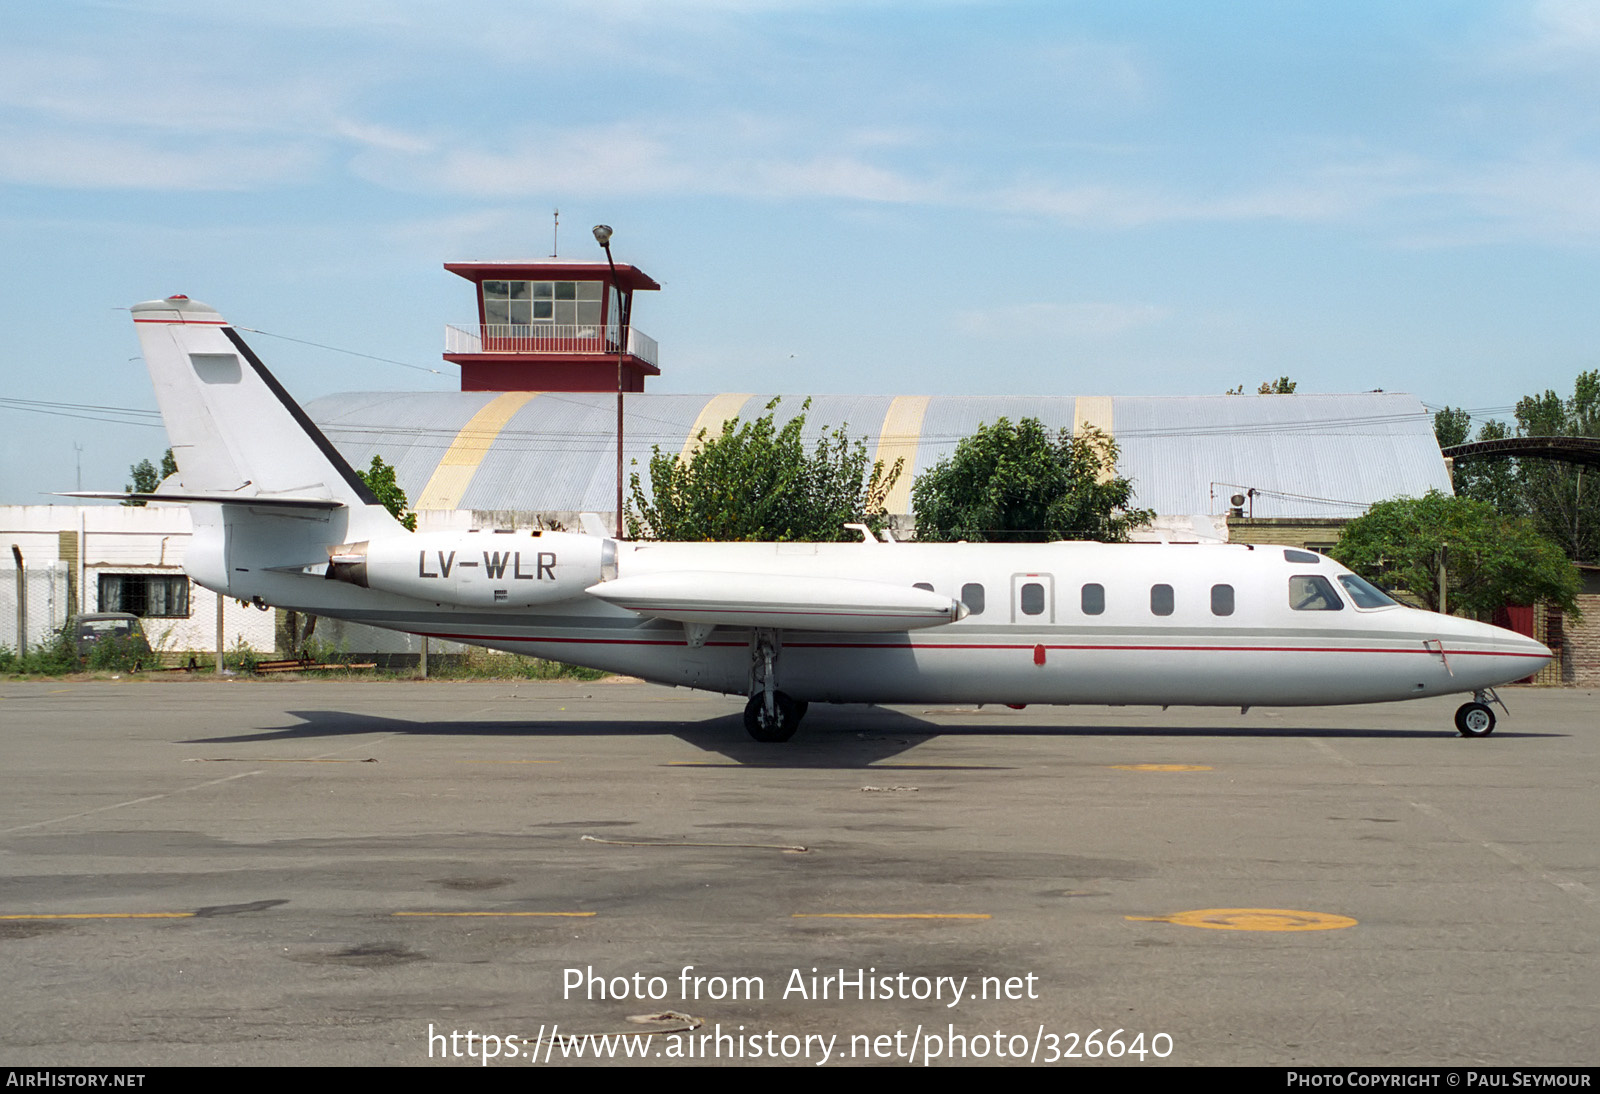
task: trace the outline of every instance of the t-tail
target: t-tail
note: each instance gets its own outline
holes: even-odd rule
[[[168,481],[151,500],[194,502],[195,537],[185,567],[201,584],[248,600],[263,593],[264,574],[284,575],[326,565],[329,545],[407,534],[241,337],[214,309],[180,295],[134,305],[131,311],[178,468],[176,483]]]

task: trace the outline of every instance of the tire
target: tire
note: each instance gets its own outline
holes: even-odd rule
[[[764,743],[781,743],[789,740],[798,728],[801,712],[797,711],[797,704],[782,692],[775,692],[774,699],[776,722],[770,721],[766,714],[763,693],[751,697],[744,710],[744,725],[753,740]]]
[[[1485,737],[1493,732],[1496,722],[1495,715],[1489,706],[1476,702],[1469,702],[1461,706],[1455,713],[1455,725],[1462,737]]]

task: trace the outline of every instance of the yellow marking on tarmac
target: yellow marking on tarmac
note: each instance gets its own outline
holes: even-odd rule
[[[47,694],[62,694],[67,693],[72,689],[56,689],[47,692]]]
[[[377,762],[371,759],[335,758],[270,758],[226,757],[203,757],[189,759],[184,762],[221,762],[266,763],[366,763]]]
[[[519,410],[536,396],[538,392],[506,392],[489,401],[462,427],[414,504],[414,509],[456,509],[476,472],[500,433]]]
[[[1078,396],[1075,400],[1072,431],[1075,436],[1088,428],[1096,429],[1110,438],[1114,437],[1113,400],[1108,396]],[[1115,477],[1115,467],[1106,464],[1097,477],[1098,482],[1108,482]]]
[[[1192,927],[1227,930],[1268,932],[1328,930],[1341,929],[1357,925],[1357,919],[1328,913],[1279,909],[1232,908],[1228,909],[1207,909],[1181,912],[1168,916],[1126,916],[1129,921],[1163,922]]]
[[[1203,765],[1171,764],[1162,764],[1146,763],[1138,764],[1110,765],[1111,769],[1150,772],[1173,772],[1206,771],[1214,770],[1211,766]]]
[[[987,920],[992,918],[991,914],[963,913],[794,913],[791,918],[874,919],[897,920]]]
[[[519,917],[554,918],[585,918],[597,916],[597,912],[501,912],[479,911],[435,912],[409,912],[404,911],[391,913],[392,917],[458,918]]]
[[[524,759],[522,760],[458,760],[457,763],[482,765],[505,764],[558,764],[562,761],[536,759],[532,760]]]
[[[580,837],[580,841],[616,846],[647,847],[692,847],[778,850],[784,853],[797,854],[809,853],[809,848],[802,845],[778,845],[755,843],[740,843],[689,841],[648,840],[638,841],[608,839],[585,834]]]
[[[170,919],[194,917],[194,912],[154,912],[152,913],[71,913],[49,914],[16,914],[0,915],[0,920],[81,920],[104,919]]]
[[[896,460],[904,459],[900,476],[886,497],[885,506],[888,513],[905,513],[910,511],[910,494],[915,460],[925,414],[931,400],[929,396],[902,396],[893,397],[880,429],[878,444],[872,458],[874,463],[882,463],[886,473],[892,469]]]
[[[680,463],[689,461],[701,447],[700,433],[704,431],[708,439],[719,435],[723,426],[727,421],[738,417],[745,403],[754,396],[748,393],[725,393],[713,396],[702,409],[690,429],[679,454]]]

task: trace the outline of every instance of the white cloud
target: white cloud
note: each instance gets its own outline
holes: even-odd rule
[[[208,140],[177,147],[164,147],[161,142],[71,134],[22,133],[0,133],[0,180],[30,185],[85,189],[191,190],[245,190],[303,180],[314,172],[319,160],[314,148],[284,141],[252,145],[222,140]]]
[[[1600,59],[1600,3],[1595,0],[1537,0],[1529,12],[1529,26],[1525,37],[1509,48],[1510,59],[1537,67],[1567,66],[1574,64],[1593,64]]]

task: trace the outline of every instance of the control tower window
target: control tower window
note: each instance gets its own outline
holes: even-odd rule
[[[484,324],[491,326],[499,325],[526,326],[548,324],[563,326],[599,326],[605,286],[601,281],[483,281]]]

